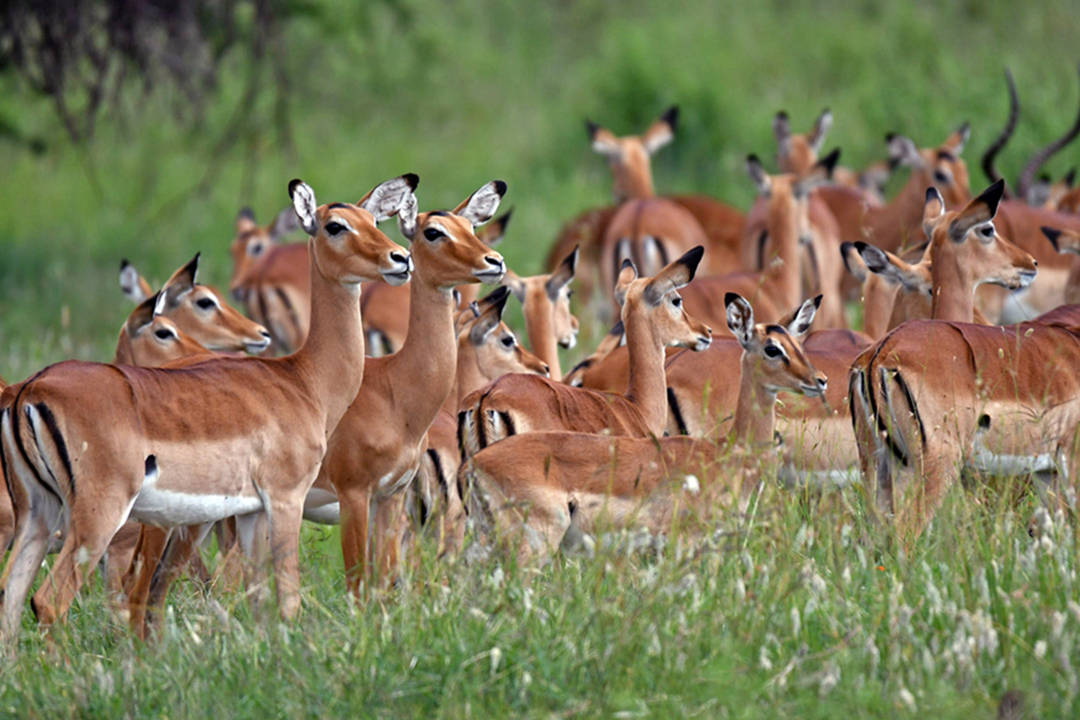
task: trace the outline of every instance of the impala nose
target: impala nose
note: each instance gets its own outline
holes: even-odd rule
[[[543,364],[541,367],[543,372],[541,374],[545,377],[550,377],[550,368],[548,364]]]
[[[407,264],[408,262],[409,256],[399,252],[390,252],[390,259],[395,262],[400,263]]]
[[[492,255],[488,255],[484,258],[487,263],[495,268],[501,272],[504,268],[504,259],[500,256]]]
[[[827,388],[827,377],[823,376],[819,376],[816,380],[817,385],[823,394]]]

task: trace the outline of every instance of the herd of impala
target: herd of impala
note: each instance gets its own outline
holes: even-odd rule
[[[745,165],[759,197],[746,214],[705,195],[655,195],[649,158],[675,137],[679,110],[670,108],[642,134],[621,137],[590,121],[588,138],[614,174],[614,204],[586,211],[563,226],[543,275],[518,277],[494,248],[507,232],[510,212],[494,220],[507,184],[487,182],[452,210],[418,211],[417,176],[408,173],[377,185],[357,202],[318,203],[313,188],[298,179],[289,184],[290,205],[265,227],[245,208],[236,219],[230,294],[248,313],[242,316],[214,288],[197,283],[198,255],[156,291],[124,260],[120,288],[137,305],[120,331],[114,363],[62,361],[8,387],[0,383],[0,459],[7,492],[0,494],[0,543],[11,548],[3,575],[1,634],[9,647],[18,635],[23,605],[47,553],[59,552],[30,604],[43,625],[63,618],[80,587],[100,565],[110,594],[126,601],[132,627],[142,636],[179,573],[206,574],[198,548],[213,529],[223,555],[217,572],[260,588],[271,558],[280,610],[289,619],[300,609],[299,537],[302,520],[341,524],[346,584],[356,594],[371,580],[392,581],[411,545],[428,536],[441,554],[460,551],[466,532],[532,563],[542,560],[571,538],[634,524],[662,534],[681,518],[709,507],[737,519],[765,479],[815,487],[862,483],[870,510],[909,541],[926,527],[947,489],[961,476],[1032,476],[1044,502],[1075,508],[1077,437],[1080,420],[1080,304],[1080,202],[1071,180],[1034,182],[1038,166],[1080,132],[1080,122],[1029,162],[1013,195],[993,166],[1016,122],[1017,94],[1010,79],[1011,121],[983,161],[993,183],[973,198],[962,153],[969,134],[966,123],[933,148],[890,133],[886,160],[857,173],[838,164],[839,150],[821,154],[833,118],[826,109],[806,134],[795,133],[783,111],[774,117],[777,174],[752,154]],[[594,351],[564,375],[557,351],[575,347],[579,327],[569,300],[576,282],[583,309],[614,325]],[[511,294],[522,303],[531,353],[500,318]],[[888,201],[884,185],[903,166],[909,179]],[[847,311],[862,298],[863,331],[849,329]],[[378,229],[395,217],[407,250]],[[297,229],[311,237],[305,244],[280,242]],[[480,299],[481,282],[497,287]]]

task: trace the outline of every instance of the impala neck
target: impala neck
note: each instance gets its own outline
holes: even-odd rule
[[[307,381],[310,387],[312,399],[321,403],[326,413],[326,431],[328,437],[355,398],[363,379],[365,346],[361,321],[359,284],[346,286],[324,275],[319,265],[313,241],[309,241],[309,252],[311,307],[309,329],[306,341],[298,351],[286,358]]]
[[[757,358],[744,351],[741,363],[741,373],[739,390],[733,424],[730,436],[733,443],[746,447],[772,441],[775,424],[775,407],[776,393],[759,386],[753,379]]]
[[[549,366],[551,380],[558,382],[562,380],[562,377],[554,328],[554,305],[548,295],[544,284],[535,283],[528,288],[524,310],[524,316],[527,334],[534,353]]]
[[[654,337],[652,326],[648,318],[638,313],[627,313],[624,318],[629,359],[629,376],[627,396],[639,409],[652,433],[660,437],[666,425],[667,415],[666,381],[664,365],[665,357],[664,345]]]
[[[777,290],[777,297],[782,300],[784,307],[796,307],[801,300],[800,253],[796,209],[790,199],[777,196],[769,200],[769,213],[767,223],[767,230],[773,243],[780,266],[769,273]]]
[[[914,245],[913,240],[921,236],[920,226],[924,210],[926,183],[921,171],[913,171],[908,181],[897,196],[885,206],[867,208],[867,218],[873,234],[871,241],[881,249],[895,252],[902,246]]]
[[[931,273],[933,291],[931,317],[935,319],[970,323],[974,321],[974,288],[955,259],[939,260],[935,258],[932,262]]]
[[[410,286],[409,324],[406,337],[400,350],[387,358],[385,366],[387,374],[394,382],[394,395],[402,400],[394,405],[398,412],[408,419],[404,426],[413,431],[410,442],[422,438],[437,414],[449,397],[454,385],[457,353],[457,344],[454,332],[453,317],[455,308],[452,289],[440,287],[427,276],[421,262],[417,262]]]
[[[655,193],[649,160],[647,155],[643,163],[635,158],[637,162],[632,161],[612,162],[612,170],[614,177],[614,196],[617,204],[633,199],[654,197]]]

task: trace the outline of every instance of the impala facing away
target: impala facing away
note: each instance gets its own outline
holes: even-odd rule
[[[312,302],[311,331],[302,349],[281,359],[214,358],[179,369],[148,369],[70,361],[49,367],[27,381],[0,417],[0,442],[9,486],[15,495],[18,525],[14,547],[3,577],[3,639],[9,643],[14,639],[26,594],[46,552],[51,534],[59,530],[66,536],[59,557],[31,602],[39,621],[48,625],[64,616],[76,592],[128,516],[166,526],[209,522],[237,514],[241,537],[253,540],[259,521],[268,521],[280,612],[289,619],[300,610],[298,540],[304,499],[318,472],[329,436],[347,409],[363,378],[363,342],[358,294],[360,282],[379,278],[404,283],[412,270],[409,255],[377,229],[375,223],[414,203],[415,174],[381,183],[355,205],[340,203],[316,207],[313,189],[296,179],[288,188],[302,226],[309,236]]]
[[[810,326],[818,301],[806,301],[795,314],[794,333],[779,325],[755,324],[751,305],[733,292],[727,299],[728,324],[742,348],[738,401],[732,433],[715,441],[680,437],[630,438],[560,431],[519,434],[487,447],[462,465],[460,483],[471,488],[467,504],[480,529],[515,548],[522,559],[535,555],[542,559],[559,546],[571,526],[590,534],[598,527],[622,527],[637,522],[656,533],[668,531],[678,508],[709,508],[722,499],[741,510],[760,480],[763,462],[772,449],[775,397],[782,390],[819,397],[825,390],[828,380],[808,362],[795,335]],[[700,490],[702,497],[679,501],[684,490],[692,496]]]

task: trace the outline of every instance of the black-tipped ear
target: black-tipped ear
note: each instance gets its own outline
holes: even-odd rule
[[[841,152],[840,148],[838,147],[832,150],[829,154],[819,160],[817,164],[821,166],[826,171],[827,177],[831,178],[834,170],[838,162]]]
[[[196,281],[201,253],[199,250],[194,256],[181,270],[178,274],[190,279],[190,284],[195,285]]]
[[[1072,188],[1076,180],[1077,168],[1073,166],[1066,174],[1063,178],[1063,182],[1067,187]]]
[[[704,251],[704,246],[698,245],[688,251],[676,261],[687,267],[689,275],[688,283],[693,280],[697,269],[703,257]]]
[[[237,220],[244,219],[255,223],[255,215],[251,207],[245,206],[238,211]]]
[[[589,119],[585,119],[585,124],[587,132],[587,135],[590,141],[594,140],[596,135],[602,127]]]
[[[891,143],[895,137],[899,134],[894,131],[888,131],[884,136],[884,140],[886,144]]]
[[[1054,247],[1055,251],[1060,252],[1058,241],[1058,239],[1061,233],[1061,230],[1046,226],[1042,226],[1041,230]]]
[[[986,431],[990,429],[991,422],[991,418],[988,414],[984,413],[978,419],[978,426],[980,430]]]
[[[495,309],[499,317],[501,317],[511,293],[509,287],[502,284],[482,299],[482,302],[489,305]]]
[[[734,292],[729,291],[725,293],[724,302],[725,306],[729,305],[737,301],[736,300],[741,298],[741,296]]]
[[[786,143],[791,134],[789,116],[785,110],[780,110],[775,114],[772,125],[775,138],[780,145]]]
[[[636,266],[630,258],[624,258],[620,266],[620,273],[627,268],[631,269],[637,274]]]
[[[982,193],[976,200],[986,204],[992,217],[996,214],[998,206],[1003,196],[1004,192],[1005,182],[1003,178],[1000,178]]]
[[[672,105],[660,116],[660,120],[667,123],[673,133],[677,130],[680,110],[678,105]]]
[[[415,191],[418,186],[419,180],[419,176],[414,173],[404,173],[401,177],[407,184],[411,191]],[[503,191],[505,193],[505,183]]]
[[[131,264],[128,260],[127,258],[122,258],[120,266],[120,270],[122,271],[126,268]]]
[[[506,194],[508,188],[507,183],[501,180],[494,180],[494,190],[497,195],[501,198]]]

